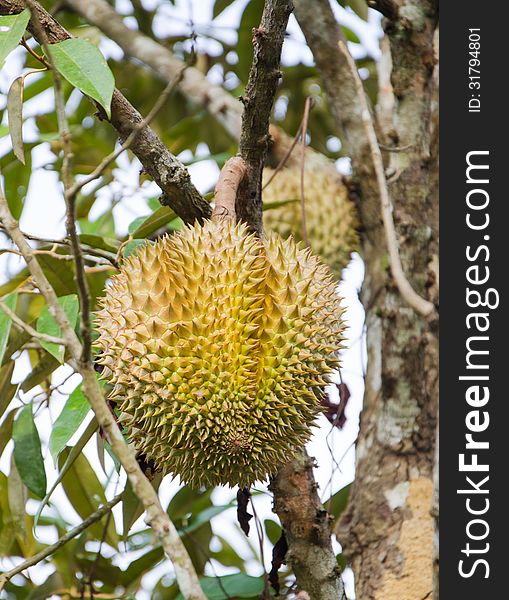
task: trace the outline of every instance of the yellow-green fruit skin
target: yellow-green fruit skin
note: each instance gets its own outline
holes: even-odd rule
[[[340,278],[342,270],[350,261],[351,253],[358,248],[358,220],[355,206],[349,197],[348,190],[339,174],[332,163],[317,153],[308,152],[304,169],[304,196],[307,239],[314,253],[320,256],[323,261],[330,266],[336,277]],[[303,240],[301,196],[301,168],[298,160],[293,158],[278,172],[263,191],[263,204],[290,200],[294,201],[264,212],[264,223],[267,230],[275,232],[286,238],[292,235],[298,240]],[[266,184],[274,173],[272,169],[265,167],[263,180]]]
[[[146,245],[124,261],[119,274],[113,277],[97,317],[99,360],[104,366],[103,374],[113,386],[112,396],[119,408],[122,422],[135,446],[164,473],[172,473],[194,488],[221,484],[247,486],[272,474],[308,440],[328,378],[337,364],[343,329],[342,310],[330,270],[306,249],[300,249],[291,238],[285,241],[274,235],[262,240],[249,233],[245,225],[222,220],[184,228],[181,232]]]

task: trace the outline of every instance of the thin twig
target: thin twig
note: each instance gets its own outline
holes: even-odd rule
[[[267,187],[268,187],[274,178],[286,164],[298,142],[302,129],[302,121],[300,122],[299,128],[290,146],[283,157],[278,163],[270,177],[262,187],[262,191]],[[268,129],[273,131],[272,126]]]
[[[301,136],[301,154],[300,177],[300,193],[301,215],[302,237],[304,243],[306,247],[310,247],[308,236],[306,222],[305,193],[304,185],[305,163],[306,140],[308,125],[309,114],[312,104],[312,98],[306,98],[302,123]]]
[[[18,565],[12,569],[0,575],[0,591],[4,588],[6,584],[12,577],[37,564],[49,556],[103,517],[106,514],[110,512],[113,507],[121,501],[123,492],[116,496],[111,500],[102,506],[79,525],[60,538],[54,543],[48,546],[38,553]]]
[[[66,227],[76,268],[75,273],[75,279],[78,293],[80,308],[80,328],[83,346],[81,360],[85,363],[92,364],[92,340],[91,333],[92,329],[90,317],[91,305],[88,283],[85,272],[85,265],[76,227],[76,196],[69,194],[73,179],[72,168],[73,155],[71,143],[71,135],[65,110],[65,105],[60,74],[53,64],[51,52],[46,33],[41,24],[34,0],[24,0],[31,13],[31,20],[45,54],[47,66],[52,70],[54,85],[55,104],[58,126],[63,153],[62,176],[67,210]]]
[[[406,277],[403,269],[399,253],[397,236],[392,215],[393,209],[385,176],[382,156],[374,128],[362,83],[355,64],[345,43],[340,40],[338,46],[345,59],[356,87],[358,99],[361,110],[361,117],[371,154],[379,191],[383,224],[387,243],[392,276],[401,296],[409,306],[425,317],[429,317],[435,313],[435,307],[433,303],[420,296],[413,288]]]
[[[106,156],[94,170],[87,176],[72,186],[67,192],[69,196],[74,196],[87,184],[101,176],[106,168],[123,152],[129,148],[143,129],[149,125],[157,115],[180,82],[187,67],[185,64],[174,78],[164,89],[150,111],[144,119],[135,125],[133,129],[122,145],[115,151]]]
[[[65,343],[63,339],[36,331],[36,330],[26,323],[19,317],[0,299],[0,309],[21,329],[27,332],[31,337],[47,343],[51,343],[60,345],[64,345]]]

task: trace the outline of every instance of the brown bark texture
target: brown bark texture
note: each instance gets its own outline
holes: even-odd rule
[[[361,296],[366,310],[368,364],[360,434],[357,449],[357,470],[348,509],[342,520],[338,534],[355,571],[357,597],[367,600],[424,600],[433,596],[434,522],[432,512],[436,425],[438,409],[438,355],[437,322],[424,319],[403,303],[388,274],[381,226],[366,227],[363,243],[366,275]],[[414,2],[406,0],[392,3],[391,18],[384,21],[386,40],[380,78],[388,87],[378,109],[379,121],[389,126],[383,131],[385,144],[407,150],[387,153],[386,160],[389,190],[394,204],[394,216],[403,266],[415,289],[426,298],[437,304],[438,282],[438,159],[432,114],[436,94],[433,43],[437,20],[437,6],[431,1]],[[360,212],[364,222],[372,222],[372,214],[364,204],[363,185],[359,182],[361,193]],[[391,66],[389,79],[382,70]]]
[[[438,359],[436,318],[423,318],[404,303],[390,275],[386,238],[380,216],[379,194],[364,133],[360,128],[359,108],[344,58],[336,49],[343,35],[336,23],[327,0],[316,0],[312,5],[304,0],[295,0],[296,14],[313,54],[329,99],[338,130],[352,157],[353,178],[358,190],[366,274],[361,298],[366,310],[368,364],[365,394],[357,452],[356,476],[348,506],[337,532],[356,577],[356,595],[363,600],[423,600],[433,595],[434,523],[432,512],[436,424],[438,405]],[[437,305],[438,299],[438,211],[436,127],[434,112],[437,94],[434,43],[437,20],[437,4],[432,0],[396,0],[369,3],[385,15],[382,59],[379,66],[379,104],[373,112],[380,143],[395,150],[384,153],[388,191],[391,198],[400,256],[404,272],[418,294]]]

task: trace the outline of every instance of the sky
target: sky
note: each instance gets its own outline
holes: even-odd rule
[[[358,298],[363,276],[363,265],[360,257],[354,256],[337,291],[344,299],[348,324],[347,347],[341,358],[341,373],[336,375],[335,382],[345,381],[352,395],[346,410],[347,421],[343,429],[332,428],[324,417],[319,418],[316,432],[308,446],[308,452],[318,460],[315,472],[322,501],[351,482],[354,476],[355,443],[363,391],[363,375],[365,367],[364,312]],[[231,43],[236,41],[236,30],[242,10],[249,0],[240,0],[224,11],[211,25],[212,5],[211,0],[176,0],[175,6],[168,2],[162,3],[156,22],[156,31],[164,36],[190,33],[191,24],[198,34],[197,47],[212,54],[218,51],[217,42],[206,36],[213,26],[214,35]],[[33,173],[24,211],[20,223],[23,232],[56,239],[65,235],[65,208],[56,173],[44,168],[51,156],[43,143],[32,151]],[[141,195],[139,189],[139,163],[129,161],[125,155],[115,173],[116,183],[101,192],[91,217],[99,215],[109,203],[111,192],[124,195],[114,211],[118,235],[124,235],[130,222],[135,218],[148,213],[146,199],[157,193],[157,185],[145,185]],[[360,39],[364,48],[351,44],[353,56],[367,52],[376,59],[379,54],[380,21],[377,13],[370,11],[369,23],[365,23],[333,0],[332,5],[338,21],[352,29]],[[55,373],[54,382],[66,381],[53,396],[49,410],[39,412],[36,422],[44,446],[48,443],[49,432],[67,397],[81,379],[67,367],[62,367]],[[299,63],[312,64],[312,55],[292,14],[288,28],[288,35],[283,47],[282,64],[287,66]],[[234,524],[236,512],[232,509],[214,518],[212,522],[213,528],[229,540],[242,557],[248,557],[252,554],[245,540]],[[201,192],[208,191],[217,181],[218,169],[215,162],[205,160],[189,166],[192,181]],[[27,142],[36,138],[33,116],[53,102],[51,89],[42,99],[38,97],[24,104],[24,138]],[[0,106],[5,105],[5,95],[13,79],[19,74],[21,48],[9,57],[0,75]],[[271,498],[262,484],[255,487],[263,493],[254,497],[258,517],[278,520],[271,510]],[[74,524],[81,522],[62,491],[57,488],[52,500],[60,511]],[[12,255],[0,254],[0,283],[21,268],[20,260]],[[179,482],[167,477],[161,487],[160,496],[164,507],[179,488]],[[84,451],[104,482],[108,479],[98,463],[95,442],[91,441]],[[14,382],[23,380],[30,368],[27,356],[19,356],[13,378]],[[213,497],[215,503],[228,503],[236,493],[228,488],[217,488]],[[101,43],[101,49],[107,57],[120,57],[123,53],[112,41]],[[168,568],[166,561],[142,583],[149,589]],[[34,580],[41,582],[49,575],[48,567],[38,566],[29,571]],[[116,483],[114,475],[107,487],[107,498],[121,490],[124,480]],[[47,451],[45,461],[49,483],[54,480],[57,474]],[[7,136],[0,139],[0,157],[12,150]],[[251,575],[260,575],[261,569],[258,562],[251,560],[246,564]],[[129,15],[130,3],[126,0],[117,0],[117,11]],[[352,575],[347,572],[344,577],[349,599],[353,597]],[[0,470],[9,473],[9,454],[7,450],[0,461]],[[266,567],[270,569],[271,546],[266,540],[264,551]],[[41,529],[38,533],[44,541],[55,541],[53,532]],[[228,573],[236,570],[222,570],[218,564],[208,568],[210,575]],[[71,112],[79,97],[79,92],[75,90],[66,108]],[[348,173],[349,165],[347,158],[337,163],[339,170]],[[36,388],[21,398],[24,403],[42,390]],[[0,249],[13,247],[0,233]],[[114,508],[115,521],[121,525],[121,507]],[[329,392],[336,402],[338,394],[336,386],[330,386]],[[148,8],[159,4],[156,0],[144,0]],[[208,156],[208,148],[204,144],[199,150],[202,156]],[[127,558],[120,555],[117,564],[127,565]],[[210,82],[217,83],[217,74],[209,74]],[[257,539],[253,530],[249,540],[256,545]],[[184,160],[191,158],[188,151],[178,157]],[[32,500],[28,508],[35,512],[37,504]],[[86,426],[85,422],[73,439],[77,439]],[[113,463],[107,458],[107,470],[113,470]],[[133,27],[133,20],[127,16],[126,25]],[[134,527],[141,529],[143,525],[141,518]],[[10,567],[5,561],[0,561],[0,567]],[[140,600],[149,596],[140,595]]]

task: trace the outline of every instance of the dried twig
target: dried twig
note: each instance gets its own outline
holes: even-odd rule
[[[307,136],[309,114],[312,104],[312,100],[309,96],[306,100],[305,104],[301,130],[301,154],[300,177],[300,193],[301,215],[302,237],[304,244],[308,247],[310,246],[308,238],[306,222],[305,193],[304,185],[305,165],[306,135]]]
[[[403,269],[399,253],[397,236],[392,215],[393,208],[389,193],[380,149],[363,86],[355,64],[347,47],[343,41],[339,41],[338,46],[346,61],[356,88],[361,114],[362,123],[372,156],[372,160],[378,186],[381,206],[381,210],[388,250],[391,270],[395,283],[402,297],[409,306],[425,317],[429,317],[435,313],[435,305],[417,294],[407,279]]]

